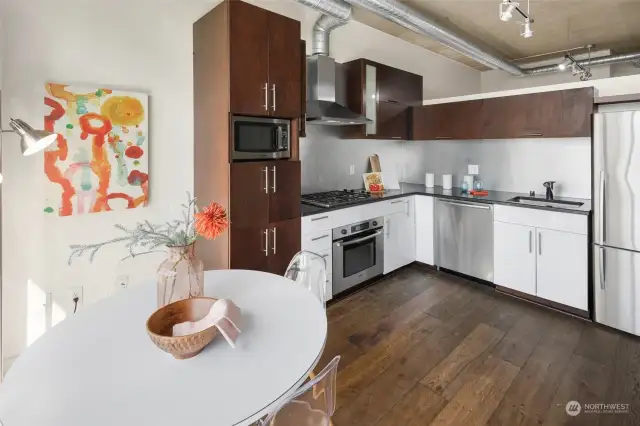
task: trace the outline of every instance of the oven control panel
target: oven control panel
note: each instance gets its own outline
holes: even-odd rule
[[[341,239],[347,237],[361,233],[366,231],[375,230],[381,228],[385,220],[381,217],[370,220],[356,223],[333,229],[333,240]]]

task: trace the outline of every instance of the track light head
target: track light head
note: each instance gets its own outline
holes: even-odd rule
[[[523,32],[520,34],[525,38],[531,38],[534,34],[534,32],[531,27],[531,21],[528,19],[526,19],[523,25]]]
[[[570,56],[566,54],[565,53],[564,61],[559,64],[558,65],[558,69],[562,71],[564,71],[573,64],[573,62]]]
[[[500,5],[499,12],[499,17],[502,21],[507,22],[512,19],[513,15],[513,11],[519,6],[519,3],[507,0],[503,0]]]

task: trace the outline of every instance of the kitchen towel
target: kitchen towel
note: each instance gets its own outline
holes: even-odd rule
[[[442,177],[442,185],[444,190],[451,190],[452,188],[452,184],[453,178],[451,174],[443,174]]]
[[[425,176],[425,187],[429,188],[433,188],[435,185],[435,175],[432,173],[426,173]]]

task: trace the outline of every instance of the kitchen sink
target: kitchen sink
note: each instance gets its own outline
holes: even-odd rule
[[[519,196],[507,200],[510,202],[515,202],[524,204],[549,207],[570,208],[577,208],[581,207],[585,203],[573,201],[557,200],[550,200],[542,198],[534,197],[527,197]]]

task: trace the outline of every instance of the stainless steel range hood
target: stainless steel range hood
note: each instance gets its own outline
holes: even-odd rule
[[[372,121],[350,110],[339,103],[340,99],[335,96],[339,87],[336,76],[337,72],[339,77],[343,77],[339,74],[342,72],[340,65],[335,63],[334,59],[328,56],[322,55],[313,55],[308,58],[307,63],[308,96],[307,109],[307,124],[330,125],[356,125],[365,124]]]

